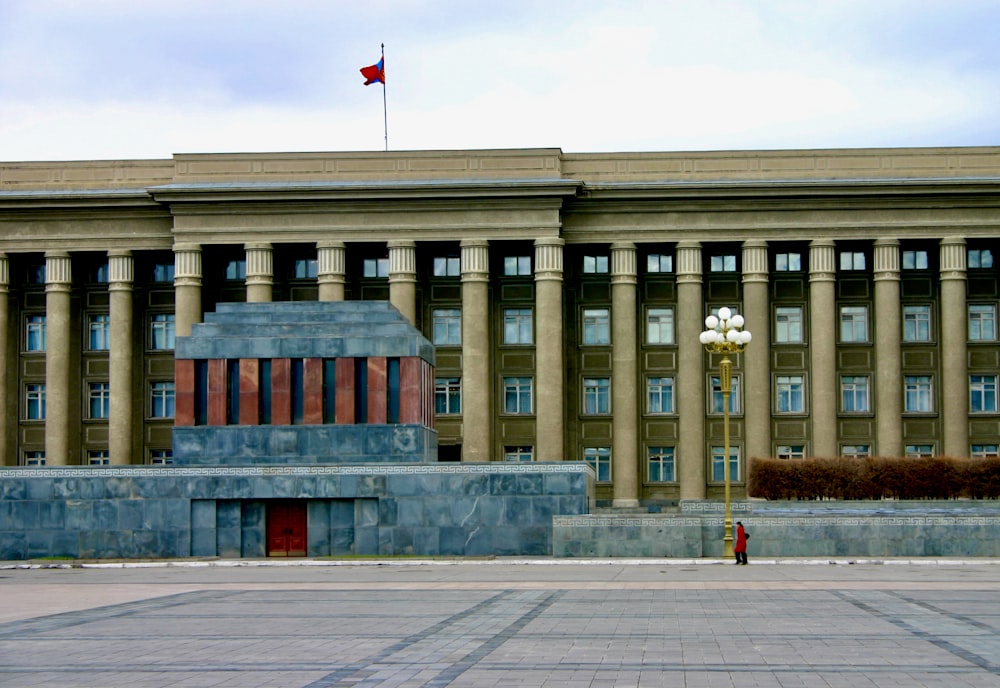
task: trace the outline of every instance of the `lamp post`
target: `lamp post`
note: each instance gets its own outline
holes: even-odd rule
[[[724,476],[724,532],[723,553],[724,557],[731,557],[733,553],[733,543],[730,492],[730,453],[729,404],[732,388],[732,365],[728,354],[742,352],[751,340],[751,332],[743,330],[744,318],[727,307],[719,308],[718,316],[710,315],[705,319],[706,330],[700,334],[699,339],[709,353],[723,354],[719,365],[720,385],[723,400],[724,452],[723,456]]]

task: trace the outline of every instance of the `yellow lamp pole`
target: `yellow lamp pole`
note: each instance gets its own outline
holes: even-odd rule
[[[733,544],[730,487],[731,483],[730,466],[730,442],[729,407],[732,388],[732,363],[728,355],[742,352],[751,340],[751,333],[742,329],[744,322],[744,318],[727,307],[719,309],[718,316],[710,315],[705,319],[706,330],[700,334],[699,339],[709,353],[723,354],[719,365],[720,387],[723,399],[723,420],[724,442],[723,465],[724,487],[724,526],[723,557],[733,557]]]

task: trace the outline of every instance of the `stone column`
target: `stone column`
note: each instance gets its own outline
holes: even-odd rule
[[[877,239],[874,245],[874,312],[873,323],[875,350],[876,388],[876,424],[877,454],[885,456],[903,456],[903,437],[901,420],[903,391],[902,386],[900,274],[899,242],[895,239]]]
[[[745,440],[744,471],[743,476],[745,481],[750,459],[755,457],[766,458],[772,456],[771,439],[771,420],[770,335],[768,242],[751,240],[743,242],[742,269],[743,293],[743,314],[745,321],[745,328],[754,338],[744,351],[744,430]]]
[[[968,386],[969,381],[967,352],[968,308],[966,298],[967,289],[966,282],[967,256],[965,238],[951,237],[940,241],[941,337],[942,408],[941,412],[943,441],[942,454],[946,456],[964,457],[969,455]]]
[[[46,390],[46,411],[45,436],[46,466],[62,466],[69,464],[70,440],[70,389],[71,289],[72,283],[70,253],[50,250],[46,255]]]
[[[493,392],[491,369],[491,323],[489,303],[489,242],[485,240],[462,240],[461,245],[462,319],[462,407],[463,429],[462,461],[479,462],[491,461],[494,448],[492,436],[493,420],[492,410]]]
[[[707,495],[705,441],[706,408],[705,385],[705,354],[698,335],[704,330],[705,310],[702,291],[702,255],[700,242],[684,241],[677,244],[677,336],[678,340],[677,407],[679,424],[679,443],[677,457],[681,499],[704,499]]]
[[[257,302],[262,303],[271,302],[273,297],[273,249],[271,243],[247,243],[245,247],[246,269],[246,301],[252,303]]]
[[[174,245],[175,261],[175,276],[174,280],[175,294],[175,336],[190,336],[192,324],[202,322],[202,302],[201,298],[202,274],[201,248],[199,244],[182,244]]]
[[[390,301],[413,325],[417,326],[416,299],[416,258],[415,243],[411,241],[389,241],[388,245],[389,255],[389,279]]]
[[[110,335],[109,367],[110,371],[109,450],[111,464],[141,463],[133,454],[133,420],[134,415],[133,358],[133,294],[134,264],[131,252],[127,250],[108,251],[109,265]]]
[[[9,265],[7,255],[0,252],[0,466],[7,465],[17,465],[17,456],[10,441],[16,427],[17,411],[8,412],[8,406],[10,399],[8,394],[9,370],[16,365],[17,357],[11,358],[11,343],[9,333]]]
[[[565,429],[564,414],[565,374],[563,358],[563,253],[564,239],[554,237],[535,240],[536,336],[536,428],[537,460],[542,461],[562,461],[565,457],[564,451]]]
[[[319,301],[342,301],[345,297],[345,243],[338,241],[317,242],[318,273]]]
[[[835,457],[839,455],[837,443],[837,405],[839,390],[836,369],[837,316],[835,298],[835,243],[831,240],[815,240],[810,243],[809,270],[809,323],[808,340],[810,352],[811,371],[810,382],[811,393],[812,455],[820,457]]]
[[[637,294],[637,254],[635,244],[630,242],[611,244],[612,336],[612,444],[613,507],[639,507],[641,477],[638,432],[639,427],[638,386],[638,358],[636,298]]]

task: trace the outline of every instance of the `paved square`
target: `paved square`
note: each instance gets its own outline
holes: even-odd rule
[[[557,563],[478,562],[366,566],[235,566],[28,570],[0,569],[0,684],[6,688],[33,686],[333,687],[338,686],[569,687],[672,686],[770,686],[786,688],[820,686],[940,686],[944,688],[1000,686],[1000,564],[813,566],[782,564],[745,567],[647,562]]]

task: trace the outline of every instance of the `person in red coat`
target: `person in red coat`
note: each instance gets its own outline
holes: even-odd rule
[[[745,565],[748,563],[747,558],[747,538],[743,524],[739,521],[737,521],[736,540],[734,547],[734,552],[737,565],[741,564]]]

